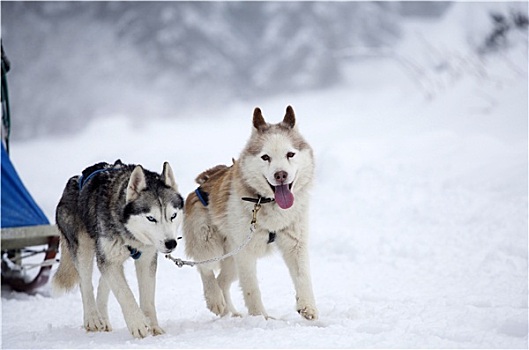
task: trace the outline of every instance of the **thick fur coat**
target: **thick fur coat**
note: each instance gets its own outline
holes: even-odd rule
[[[298,131],[294,110],[289,106],[282,122],[272,125],[265,121],[259,108],[254,109],[252,133],[238,160],[234,160],[231,166],[219,165],[204,172],[197,177],[198,191],[190,193],[186,200],[183,229],[186,255],[199,261],[214,258],[239,248],[248,235],[254,203],[241,199],[247,197],[256,199],[260,197],[273,200],[262,204],[257,216],[256,229],[250,242],[237,254],[218,263],[211,263],[197,266],[202,282],[207,307],[217,315],[239,315],[232,302],[230,295],[230,286],[235,280],[239,280],[246,306],[250,315],[261,315],[269,317],[262,302],[256,271],[256,260],[277,248],[281,254],[290,272],[296,293],[296,310],[305,318],[311,320],[317,319],[318,315],[312,288],[308,247],[309,230],[308,226],[309,190],[313,182],[314,168],[313,150]]]
[[[60,265],[52,281],[56,292],[68,290],[79,284],[82,297],[84,316],[84,326],[87,331],[112,331],[107,310],[108,298],[111,290],[119,302],[129,330],[134,337],[142,338],[150,333],[155,335],[164,333],[157,320],[154,300],[155,292],[155,277],[157,266],[157,252],[170,253],[176,246],[176,235],[183,216],[183,199],[179,193],[171,167],[165,162],[161,175],[144,169],[140,166],[123,164],[118,160],[113,164],[99,163],[84,170],[81,176],[75,176],[69,179],[56,210],[56,222],[60,231],[61,251]],[[124,275],[123,262],[130,257],[134,259],[138,279],[140,300],[138,305]],[[101,274],[96,299],[94,295],[92,280],[94,257]]]

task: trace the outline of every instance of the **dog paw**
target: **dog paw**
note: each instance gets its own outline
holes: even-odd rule
[[[222,316],[226,314],[225,309],[226,311],[226,303],[224,297],[220,289],[216,292],[211,292],[205,295],[206,303],[209,310],[218,316]]]
[[[318,313],[317,309],[313,306],[308,305],[297,310],[299,314],[303,317],[308,320],[314,320],[318,319]]]
[[[112,327],[108,319],[104,318],[102,318],[103,327],[102,331],[106,332],[110,332],[112,331]]]
[[[156,336],[160,335],[165,334],[165,332],[161,327],[157,326],[152,326],[151,330],[151,334],[154,336]]]
[[[127,326],[133,337],[138,338],[144,338],[151,333],[151,328],[145,317],[138,317],[131,320],[127,321]]]
[[[242,318],[242,314],[236,311],[234,312],[233,310],[231,313],[231,317],[233,317]]]
[[[208,303],[207,306],[209,310],[218,316],[223,316],[227,313],[224,312],[225,308],[225,305],[223,301],[222,302],[214,303]]]
[[[266,319],[265,320],[271,319],[271,318],[266,312],[266,311],[259,309],[250,309],[249,307],[248,314],[251,316],[262,316]]]
[[[101,317],[98,312],[92,312],[84,316],[84,327],[86,331],[90,332],[111,331],[112,329],[110,325],[109,321]]]

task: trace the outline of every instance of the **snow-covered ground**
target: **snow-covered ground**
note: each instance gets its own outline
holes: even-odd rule
[[[258,265],[264,305],[275,320],[260,317],[218,318],[206,309],[198,273],[191,268],[179,269],[160,255],[156,297],[159,320],[167,334],[138,340],[130,337],[117,302],[111,297],[110,310],[113,333],[86,333],[82,328],[82,308],[79,290],[51,299],[48,286],[34,297],[2,289],[2,348],[528,348],[528,133],[527,45],[511,49],[507,54],[491,55],[479,62],[456,44],[457,55],[436,51],[439,57],[447,58],[448,74],[429,75],[411,67],[410,63],[427,64],[419,57],[427,48],[417,36],[436,38],[442,29],[449,37],[458,34],[446,20],[437,24],[424,23],[409,27],[410,35],[399,54],[352,63],[344,84],[333,89],[227,105],[224,109],[172,121],[147,115],[141,123],[129,121],[125,116],[112,116],[96,121],[82,135],[12,144],[12,159],[26,185],[51,220],[66,180],[91,163],[121,158],[126,163],[140,163],[152,170],[161,171],[162,161],[169,160],[184,196],[195,188],[193,180],[200,171],[238,156],[250,133],[252,109],[259,105],[268,121],[280,121],[288,104],[296,110],[298,125],[315,150],[317,169],[311,209],[311,259],[313,282],[321,319],[312,322],[301,319],[294,309],[294,290],[287,271],[279,256],[264,258]],[[233,300],[241,312],[246,312],[238,286],[233,284]],[[126,273],[136,293],[133,262],[126,263]],[[173,255],[183,257],[183,245]],[[453,11],[459,25],[464,20]]]

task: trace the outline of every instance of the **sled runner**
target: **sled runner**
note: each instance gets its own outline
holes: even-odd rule
[[[59,233],[55,225],[50,225],[47,218],[23,184],[8,155],[10,123],[9,104],[7,87],[6,74],[9,69],[9,61],[5,58],[2,46],[1,76],[2,118],[1,172],[1,211],[0,215],[1,237],[1,282],[8,285],[14,290],[24,292],[31,292],[47,283],[52,265],[55,261],[55,256],[58,250],[59,238]]]

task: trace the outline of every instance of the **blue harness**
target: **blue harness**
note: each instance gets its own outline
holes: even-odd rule
[[[130,253],[130,256],[135,260],[139,259],[141,256],[142,252],[138,250],[137,249],[127,245],[126,247],[127,247]]]
[[[116,170],[116,168],[103,168],[94,171],[87,176],[86,175],[86,179],[83,175],[80,176],[78,181],[79,183],[79,191],[81,191],[82,187],[91,179],[96,175],[100,173],[112,170]]]
[[[203,205],[207,207],[209,203],[209,194],[201,189],[199,186],[195,191],[195,193]]]

